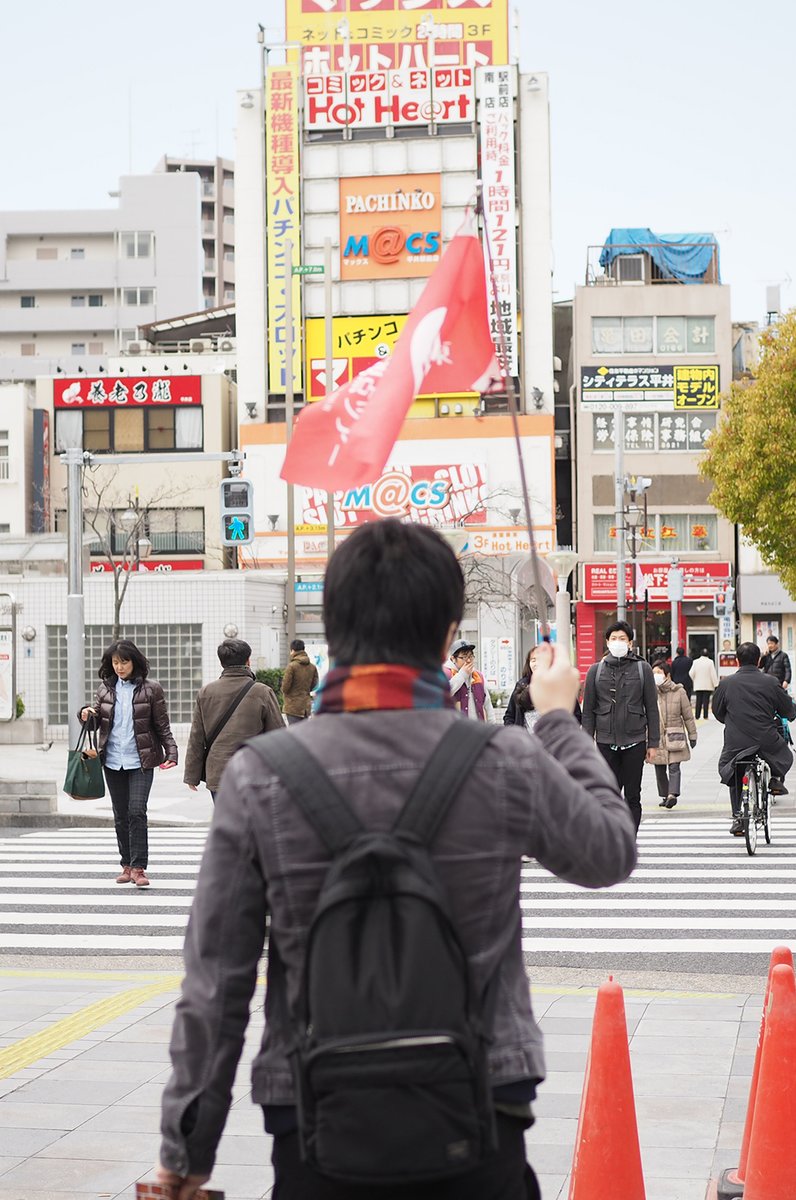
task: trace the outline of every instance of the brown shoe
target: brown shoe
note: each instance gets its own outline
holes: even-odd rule
[[[138,887],[148,887],[150,882],[143,868],[131,868],[131,874],[132,882]]]
[[[131,869],[130,865],[123,865],[120,875],[116,879],[116,884],[124,884],[132,881]]]

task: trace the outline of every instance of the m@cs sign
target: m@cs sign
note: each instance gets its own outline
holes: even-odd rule
[[[345,280],[428,276],[433,271],[441,255],[441,176],[429,174],[400,176],[360,177],[340,179],[341,278]]]

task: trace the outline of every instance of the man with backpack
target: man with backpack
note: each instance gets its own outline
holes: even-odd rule
[[[520,876],[523,856],[532,856],[555,875],[586,887],[610,886],[628,877],[636,860],[633,823],[605,761],[582,735],[572,714],[579,681],[562,648],[541,647],[532,684],[539,736],[462,718],[454,709],[441,665],[462,618],[464,582],[452,548],[429,527],[387,519],[358,528],[335,552],[325,578],[324,617],[331,661],[314,720],[252,741],[235,754],[223,776],[186,936],[185,977],[171,1042],[173,1073],[163,1095],[160,1181],[174,1185],[178,1200],[190,1200],[211,1171],[227,1114],[270,917],[264,1039],[252,1066],[252,1094],[273,1137],[274,1200],[537,1200],[540,1193],[523,1145],[535,1093],[545,1074],[541,1035],[533,1017],[523,960]]]
[[[607,627],[605,635],[607,652],[601,660],[590,667],[586,677],[583,702],[583,730],[596,741],[598,748],[612,769],[638,830],[641,819],[641,789],[644,764],[653,762],[660,743],[660,720],[656,685],[650,665],[632,651],[633,630],[625,621],[617,621]]]

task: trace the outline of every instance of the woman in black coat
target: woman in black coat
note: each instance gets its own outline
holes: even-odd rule
[[[515,685],[503,717],[503,725],[515,725],[531,729],[536,719],[536,715],[530,693],[530,685],[535,664],[538,646],[534,646],[526,657],[522,675]],[[580,704],[576,701],[574,714],[579,724],[583,721]]]

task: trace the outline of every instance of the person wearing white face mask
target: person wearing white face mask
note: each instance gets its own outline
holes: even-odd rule
[[[598,748],[611,767],[638,829],[641,818],[641,782],[645,762],[652,763],[660,742],[660,723],[657,690],[649,664],[632,651],[633,630],[625,621],[616,621],[606,629],[607,652],[603,659],[590,667],[586,677],[583,704],[583,730],[596,741]]]
[[[661,798],[659,806],[670,809],[676,805],[681,791],[681,763],[690,759],[690,750],[696,746],[697,732],[694,715],[690,700],[683,686],[671,679],[671,666],[664,660],[658,660],[653,665],[653,676],[657,688],[662,738],[654,759],[658,793]]]

